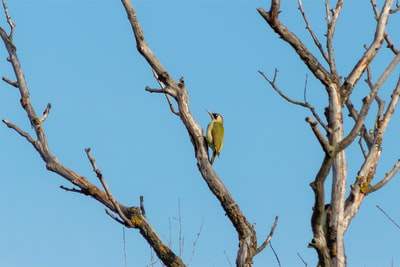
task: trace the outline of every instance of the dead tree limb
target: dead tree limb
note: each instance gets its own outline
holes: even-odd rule
[[[138,21],[134,7],[129,0],[121,0],[125,9],[135,37],[137,50],[142,55],[153,70],[158,83],[161,83],[166,86],[157,91],[152,91],[166,94],[172,97],[176,102],[179,110],[173,114],[178,114],[187,130],[193,145],[198,168],[204,180],[207,184],[210,190],[219,201],[226,214],[232,223],[238,234],[239,243],[239,247],[236,260],[236,265],[242,267],[252,266],[253,257],[257,254],[257,241],[256,232],[239,207],[213,168],[208,159],[207,145],[204,138],[202,128],[196,121],[190,111],[188,94],[182,77],[178,83],[174,80],[153,53],[147,44],[141,27]]]

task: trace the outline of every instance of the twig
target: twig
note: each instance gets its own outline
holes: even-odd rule
[[[259,13],[265,20],[272,29],[283,39],[289,44],[290,44],[295,51],[317,79],[322,83],[325,87],[329,85],[331,79],[331,75],[319,62],[319,61],[304,44],[299,38],[279,21],[280,7],[280,1],[272,1],[270,10],[268,12],[261,8],[256,8]]]
[[[326,40],[326,44],[328,55],[328,61],[327,61],[329,65],[331,73],[334,74],[335,78],[339,76],[337,72],[333,47],[333,38],[337,21],[342,7],[343,2],[342,0],[338,0],[335,9],[330,9],[329,6],[329,1],[324,2],[326,3],[327,21],[327,29],[326,36],[327,36]],[[331,12],[331,16],[330,14],[329,12]]]
[[[181,258],[183,254],[184,244],[184,239],[182,235],[182,222],[181,211],[180,200],[178,197],[178,213],[179,231],[179,255]]]
[[[7,83],[10,84],[10,85],[15,87],[18,88],[18,82],[14,81],[16,82],[10,80],[9,78],[3,77],[2,76],[2,80]]]
[[[327,132],[331,131],[329,128],[322,120],[315,110],[313,106],[307,102],[302,102],[294,100],[289,97],[282,92],[276,85],[276,80],[278,71],[279,70],[275,69],[273,78],[271,81],[262,71],[258,71],[263,77],[279,95],[283,98],[290,103],[304,107],[309,109],[313,115],[314,117],[318,122]],[[306,86],[307,84],[307,80],[305,85]]]
[[[364,134],[363,134],[361,131],[360,136],[358,143],[359,145],[364,158],[365,159],[367,158],[367,154],[366,151],[363,146],[362,142]]]
[[[367,96],[363,100],[363,104],[361,109],[357,120],[353,127],[348,134],[338,145],[338,151],[342,150],[352,143],[359,133],[364,126],[364,123],[372,102],[375,98],[379,90],[390,74],[400,61],[400,53],[394,57],[372,88]],[[385,114],[383,119],[379,121],[381,121],[380,127],[380,131],[379,131],[382,136],[385,131],[388,124],[393,113],[399,97],[400,88],[398,79],[398,83],[392,94],[392,97]]]
[[[107,209],[105,209],[105,213],[111,217],[112,219],[121,224],[124,226],[130,227],[130,225],[129,225],[117,217]]]
[[[366,51],[353,68],[350,73],[345,79],[345,81],[341,89],[342,98],[341,100],[344,104],[346,100],[349,97],[358,81],[361,77],[369,63],[373,60],[378,52],[382,46],[382,42],[386,35],[385,31],[385,27],[387,23],[391,6],[393,1],[391,0],[385,1],[385,2],[379,15],[373,41]]]
[[[381,188],[389,182],[399,170],[400,168],[400,160],[398,160],[396,164],[393,166],[392,170],[388,173],[386,173],[385,177],[380,181],[376,184],[372,186],[369,187],[368,193],[371,193]]]
[[[379,127],[378,123],[382,116],[384,111],[385,103],[378,95],[377,93],[375,96],[375,101],[377,102],[378,108],[377,114],[375,120],[376,121],[374,129],[374,137],[377,132]],[[370,66],[368,66],[367,69],[367,77],[366,82],[368,85],[371,91],[374,90],[374,85],[372,81],[372,75]]]
[[[37,146],[36,141],[28,133],[24,131],[16,125],[12,123],[5,119],[1,120],[10,128],[14,130],[23,137],[25,137],[27,140],[29,142],[36,147]]]
[[[230,267],[232,267],[232,265],[227,254],[225,250],[224,249],[224,254],[228,263]]]
[[[278,222],[279,217],[277,216],[276,215],[274,223],[271,229],[269,234],[265,240],[260,247],[257,248],[255,255],[256,255],[262,251],[268,244],[272,238],[273,235]]]
[[[73,188],[69,188],[62,185],[59,187],[64,190],[69,192],[73,192],[82,194],[87,195],[87,193],[81,189]]]
[[[47,118],[50,112],[51,107],[51,103],[48,103],[47,107],[46,108],[43,113],[43,116],[40,118],[38,120],[39,123],[43,123]]]
[[[306,24],[306,28],[309,32],[315,44],[318,48],[319,49],[321,54],[328,63],[328,57],[324,50],[322,45],[319,41],[314,32],[312,29],[302,5],[302,1],[300,0],[298,0],[299,9],[302,16]]]
[[[304,103],[307,103],[307,88],[308,78],[308,74],[306,74],[306,77],[304,87],[304,92],[303,90],[304,94],[303,92]]]
[[[149,265],[145,266],[147,267],[150,266],[150,267],[154,266],[157,262],[157,260],[154,256],[154,251],[152,247],[150,247],[150,261]],[[162,266],[164,266],[163,264]]]
[[[275,250],[272,245],[272,242],[269,243],[269,244],[273,252],[278,263],[278,267],[279,265],[281,267],[281,263],[279,258]]]
[[[2,0],[3,8],[4,9],[7,21],[7,22],[10,26],[11,31],[10,29],[9,39],[12,41],[13,37],[14,29],[16,25],[11,19],[10,14],[9,16],[8,8],[6,4],[6,1],[4,0]],[[15,46],[14,47],[15,49]]]
[[[400,225],[390,216],[378,205],[375,206],[390,220],[397,228],[400,228]]]
[[[275,69],[273,79],[271,80],[261,71],[260,70],[258,71],[264,78],[272,87],[280,96],[290,103],[301,106],[306,107],[306,104],[302,102],[294,100],[289,97],[282,92],[276,85],[276,80],[278,72],[279,72],[278,69]]]
[[[320,144],[322,148],[327,154],[331,154],[333,152],[333,148],[325,138],[321,131],[319,130],[317,122],[308,117],[306,117],[306,123],[307,121],[310,125],[313,132]]]
[[[172,243],[173,245],[172,238],[172,227],[171,218],[168,218],[169,226],[169,240],[168,247],[171,248],[172,248]]]
[[[165,93],[163,89],[161,89],[151,88],[147,86],[146,85],[145,90],[151,93]]]
[[[125,227],[122,227],[123,233],[123,244],[124,260],[124,266],[127,267],[127,259],[126,248],[126,244],[125,231]]]
[[[308,263],[303,259],[301,255],[297,252],[297,254],[298,256],[306,267],[308,266]]]
[[[361,133],[367,146],[369,150],[372,146],[374,141],[373,135],[369,135],[369,133],[366,128],[364,123],[359,132],[360,133]],[[349,116],[351,116],[356,123],[359,119],[359,114],[358,112],[352,103],[350,99],[351,98],[348,98],[345,103],[346,105],[346,107],[349,112]]]
[[[109,199],[113,204],[114,207],[118,214],[123,220],[126,224],[131,225],[133,228],[133,224],[131,222],[125,215],[121,210],[119,206],[116,202],[112,195],[110,190],[103,176],[101,171],[97,167],[95,163],[95,159],[91,156],[90,152],[90,148],[86,148],[85,151],[90,162],[93,168],[93,170],[96,174],[102,185]]]
[[[146,217],[146,215],[144,205],[144,197],[142,196],[140,196],[140,209],[143,216]]]
[[[194,256],[196,247],[200,237],[202,230],[204,222],[204,218],[203,218],[201,223],[200,228],[197,234],[197,236],[194,242],[193,243],[192,253],[190,257],[189,262],[187,264],[188,267],[189,265],[192,261]]]
[[[393,42],[387,33],[385,28],[385,37],[384,37],[387,44],[387,47],[395,54],[396,54],[400,53],[400,50],[396,48]],[[370,0],[375,17],[375,18],[378,22],[379,18],[379,13],[375,0]],[[398,0],[396,3],[396,9],[390,11],[390,14],[393,14],[400,10],[398,3]]]
[[[175,110],[174,106],[173,105],[169,95],[167,94],[165,94],[165,96],[168,102],[170,109],[172,113],[178,116],[180,116],[179,112]]]
[[[166,91],[167,86],[165,84],[159,77],[154,69],[152,69],[152,71],[153,75],[159,84],[161,88],[161,91],[165,93],[165,96],[168,102],[171,112],[176,115],[179,116],[179,112],[176,111],[173,105],[168,93],[166,93],[167,89]],[[152,92],[147,89],[147,87],[146,86],[146,91]]]

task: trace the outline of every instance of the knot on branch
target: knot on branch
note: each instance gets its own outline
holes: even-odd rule
[[[28,98],[26,97],[22,97],[20,100],[21,105],[25,110],[26,105],[27,107],[28,102]]]
[[[181,88],[185,87],[184,86],[184,77],[181,77],[179,81],[178,87],[179,86]]]
[[[159,76],[158,74],[157,78],[161,83],[168,84],[167,81],[169,78],[169,73],[168,75],[167,71],[162,72]]]

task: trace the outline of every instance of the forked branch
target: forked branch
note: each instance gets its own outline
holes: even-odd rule
[[[277,85],[276,82],[278,71],[279,70],[275,69],[273,78],[272,80],[266,76],[264,72],[260,71],[261,70],[258,71],[262,76],[278,94],[289,103],[303,107],[308,108],[314,117],[318,122],[327,132],[331,131],[318,114],[315,110],[315,109],[310,103],[306,102],[305,98],[305,102],[298,101],[291,98],[284,93],[282,91]],[[306,90],[306,89],[307,88],[303,89]]]
[[[280,0],[272,0],[270,9],[267,13],[262,7],[257,9],[260,14],[275,32],[283,39],[289,44],[290,44],[306,65],[314,75],[324,86],[328,86],[331,79],[328,71],[321,65],[317,59],[301,41],[296,35],[287,29],[279,20]]]
[[[355,85],[361,77],[371,61],[372,61],[381,47],[385,36],[386,31],[386,27],[393,2],[393,0],[386,0],[377,20],[377,25],[375,31],[374,38],[371,44],[361,58],[353,68],[349,75],[347,76],[343,85],[341,89],[342,101],[342,105],[350,95]]]

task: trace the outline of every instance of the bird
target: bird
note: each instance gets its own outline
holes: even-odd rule
[[[207,110],[206,110],[210,116],[211,117],[211,121],[208,125],[206,133],[206,139],[208,146],[212,149],[213,153],[210,161],[211,165],[212,165],[217,155],[219,156],[223,146],[224,130],[223,122],[223,118],[220,114],[211,112]]]

